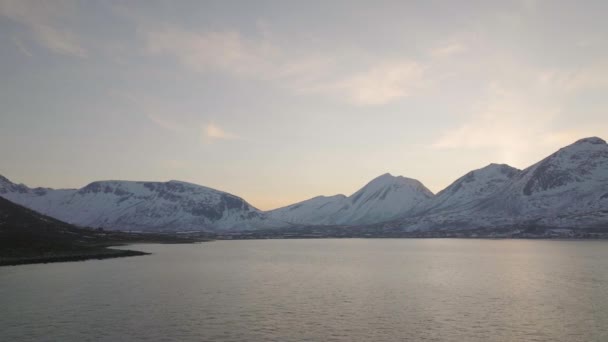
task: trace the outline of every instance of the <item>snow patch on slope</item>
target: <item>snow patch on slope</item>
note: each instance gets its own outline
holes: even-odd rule
[[[269,214],[272,218],[291,223],[317,225],[346,225],[375,223],[396,218],[413,206],[433,196],[432,192],[416,180],[400,176],[396,177],[387,173],[375,178],[361,189],[350,196],[339,195],[328,197],[321,196],[289,206],[270,211]]]
[[[607,225],[606,216],[600,213],[608,212],[608,201],[601,199],[608,191],[608,146],[604,140],[594,137],[582,139],[561,149],[537,163],[521,171],[504,169],[503,178],[497,172],[491,172],[486,168],[472,172],[482,171],[486,177],[485,181],[476,175],[471,178],[471,173],[466,175],[441,192],[434,198],[399,223],[403,227],[409,230],[447,228],[455,229],[464,228],[502,227],[520,225],[540,225],[559,228],[593,227],[599,225]],[[476,180],[468,182],[469,178]]]
[[[162,182],[102,181],[94,182],[80,189],[58,190],[37,188],[30,189],[23,185],[16,185],[5,179],[0,184],[0,195],[12,201],[44,214],[78,226],[99,227],[126,230],[235,230],[274,227],[281,223],[268,219],[266,215],[237,196],[209,188],[189,183],[176,181]]]

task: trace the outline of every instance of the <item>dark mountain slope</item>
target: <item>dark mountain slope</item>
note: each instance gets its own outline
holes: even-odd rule
[[[71,261],[141,255],[148,254],[142,252],[127,250],[109,249],[108,246],[112,245],[141,242],[192,242],[192,240],[180,239],[169,236],[146,234],[133,234],[118,232],[109,232],[77,227],[38,213],[0,197],[0,266],[33,263],[64,261]]]

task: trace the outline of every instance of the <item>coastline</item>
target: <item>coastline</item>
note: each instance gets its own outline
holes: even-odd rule
[[[32,264],[41,264],[61,262],[68,262],[92,260],[101,260],[105,259],[126,257],[150,255],[150,253],[132,250],[123,250],[107,248],[71,253],[57,253],[53,255],[39,256],[34,255],[32,256],[12,257],[4,258],[0,257],[0,267],[5,266],[14,266]]]
[[[134,250],[128,250],[109,248],[93,248],[95,249],[85,251],[62,253],[58,253],[42,256],[38,255],[11,257],[0,257],[0,267],[7,266],[14,266],[36,264],[42,264],[62,262],[71,262],[93,260],[98,260],[127,257],[151,255],[151,253]],[[534,240],[557,241],[606,241],[606,238],[592,238],[544,237],[520,237],[516,238],[510,237],[407,237],[363,237],[359,236],[341,237],[334,237],[330,236],[322,237],[301,236],[297,237],[235,237],[224,239],[197,241],[167,242],[146,241],[134,243],[149,243],[171,244],[194,243],[214,241],[232,241],[255,240],[312,240],[335,239],[442,239],[458,239],[481,240]],[[132,245],[133,243],[120,243],[112,245],[116,247]]]

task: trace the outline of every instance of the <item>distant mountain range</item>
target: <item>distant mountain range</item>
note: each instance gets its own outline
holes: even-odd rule
[[[554,153],[537,163],[521,171],[506,165],[492,164],[484,168],[470,172],[456,181],[429,200],[414,207],[393,224],[401,225],[410,230],[420,230],[436,228],[461,228],[466,226],[474,228],[524,226],[536,225],[545,227],[568,228],[608,226],[608,146],[604,140],[595,137],[580,140]]]
[[[178,181],[160,182],[108,181],[97,181],[79,189],[66,189],[56,190],[48,188],[30,188],[22,184],[15,184],[0,176],[0,196],[38,212],[75,225],[81,226],[121,230],[144,231],[154,231],[173,230],[173,231],[250,229],[276,227],[285,225],[281,222],[274,222],[263,212],[255,208],[241,198],[224,192],[193,184]]]
[[[183,231],[201,230],[216,231],[282,228],[294,226],[329,225],[351,226],[368,225],[399,227],[405,230],[457,229],[509,227],[535,225],[558,228],[596,227],[608,225],[608,146],[604,140],[594,137],[579,140],[522,171],[507,165],[492,164],[468,173],[435,195],[417,180],[385,174],[373,180],[352,195],[319,196],[302,202],[266,212],[258,210],[239,197],[206,187],[177,181],[159,182],[105,181],[94,182],[80,189],[68,189],[30,188],[22,184],[15,184],[0,175],[0,196],[46,215],[77,225],[122,230],[160,231],[164,230]]]
[[[329,225],[355,225],[377,223],[400,217],[411,208],[432,198],[434,194],[417,180],[399,176],[395,177],[387,173],[374,179],[357,192],[350,196],[339,195],[328,197],[321,196],[285,207],[269,211],[268,215],[276,220],[293,223],[302,224]]]

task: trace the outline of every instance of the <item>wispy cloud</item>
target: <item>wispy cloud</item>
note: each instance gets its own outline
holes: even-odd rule
[[[176,113],[178,109],[167,106],[167,103],[143,94],[134,93],[128,92],[110,91],[109,95],[114,97],[121,101],[125,101],[125,104],[133,107],[135,113],[139,113],[144,116],[148,121],[161,128],[176,133],[183,133],[187,131],[188,125],[175,119],[170,113]]]
[[[431,56],[437,58],[447,57],[464,52],[468,49],[466,47],[463,43],[457,42],[450,42],[439,46],[431,50]]]
[[[28,57],[32,57],[33,55],[29,50],[18,37],[14,36],[11,37],[11,38],[13,42],[19,50],[22,53],[26,56]]]
[[[557,70],[559,69],[547,70],[540,73],[537,80],[541,86],[553,89],[561,93],[570,93],[580,91],[591,88],[608,87],[608,78],[605,76],[608,75],[608,63],[602,62],[571,70],[565,69]]]
[[[324,55],[297,51],[274,43],[267,38],[247,39],[236,31],[210,32],[196,32],[165,26],[163,29],[151,30],[141,29],[146,41],[147,51],[152,54],[159,54],[171,56],[185,66],[200,73],[217,71],[237,77],[247,77],[269,81],[273,81],[278,85],[303,94],[312,93],[334,98],[357,105],[381,105],[409,95],[422,83],[425,67],[413,60],[401,60],[395,61],[377,60],[364,63],[358,62],[356,57]],[[348,63],[360,66],[348,72],[337,72],[336,65],[343,63],[345,58]]]
[[[154,125],[170,133],[186,137],[191,137],[196,139],[192,141],[201,141],[205,144],[209,144],[221,140],[239,140],[243,139],[240,135],[226,130],[222,127],[212,122],[201,124],[202,119],[187,115],[178,107],[168,106],[161,101],[151,97],[141,94],[126,92],[118,92],[112,91],[108,94],[126,102],[126,104],[133,106],[134,110]]]
[[[602,123],[596,122],[596,128],[588,124],[591,114],[582,112],[573,106],[581,94],[608,88],[608,64],[602,61],[555,67],[544,67],[520,58],[513,58],[513,51],[496,44],[488,34],[479,33],[472,35],[463,34],[459,37],[469,53],[466,59],[446,58],[439,58],[440,54],[452,50],[449,45],[430,54],[437,56],[436,61],[444,61],[458,79],[471,79],[480,85],[477,98],[469,100],[468,108],[461,107],[457,109],[459,113],[450,113],[459,116],[454,125],[439,133],[432,145],[434,148],[460,150],[483,150],[491,152],[498,162],[506,162],[522,167],[537,159],[541,150],[546,153],[573,142],[577,139],[598,132],[601,136]],[[570,118],[578,112],[582,120],[573,120]]]
[[[570,131],[560,131],[551,124],[561,115],[561,107],[557,104],[550,103],[527,96],[525,90],[521,92],[505,88],[498,84],[492,84],[486,97],[475,104],[470,114],[462,119],[462,123],[445,131],[433,144],[433,148],[461,150],[485,149],[493,151],[497,162],[504,162],[521,167],[528,165],[538,157],[530,154],[530,146],[545,147],[549,151],[573,142],[576,135]]]
[[[168,118],[156,113],[147,113],[146,116],[148,119],[156,125],[164,129],[174,132],[180,132],[184,131],[184,126]]]
[[[264,75],[276,68],[273,62],[278,56],[279,52],[277,48],[266,42],[256,42],[243,39],[238,32],[231,31],[221,32],[210,32],[198,33],[169,27],[161,30],[146,33],[148,51],[155,53],[162,53],[172,55],[183,64],[200,72],[219,70],[238,75],[248,75],[259,76]]]
[[[62,21],[66,15],[75,11],[76,5],[70,1],[55,1],[51,2],[31,0],[0,0],[0,15],[9,19],[26,27],[37,41],[43,46],[56,53],[66,55],[83,58],[87,56],[87,51],[81,44],[77,35],[63,24]]]
[[[494,84],[489,91],[488,97],[475,104],[471,115],[463,124],[456,129],[451,129],[435,143],[435,147],[450,148],[476,148],[481,147],[510,145],[515,141],[523,142],[534,135],[539,127],[554,118],[557,113],[555,109],[545,107],[532,103],[518,94],[506,90],[498,85]]]
[[[203,141],[207,143],[212,142],[218,140],[230,140],[241,139],[240,135],[226,131],[218,125],[211,123],[204,125],[203,130]]]
[[[405,60],[385,63],[380,65],[374,66],[367,70],[357,73],[344,79],[326,83],[313,84],[304,90],[315,93],[326,93],[335,94],[348,99],[354,104],[363,105],[379,105],[388,103],[400,98],[409,96],[416,90],[422,88],[425,84],[425,67],[417,62]]]

